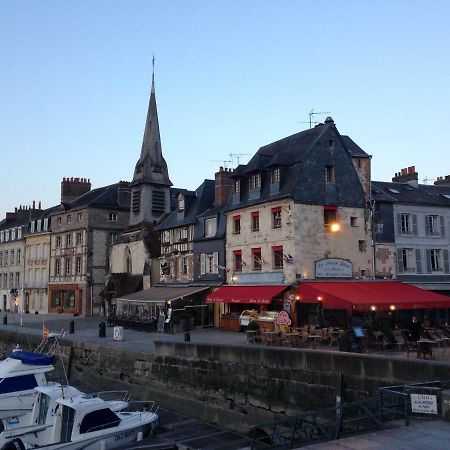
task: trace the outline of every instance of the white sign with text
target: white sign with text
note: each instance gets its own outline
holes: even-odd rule
[[[418,394],[411,394],[411,409],[413,413],[434,414],[438,414],[437,407],[437,399],[436,395]]]
[[[315,262],[315,274],[316,278],[352,278],[352,263],[346,260],[337,258],[330,258],[321,260]]]

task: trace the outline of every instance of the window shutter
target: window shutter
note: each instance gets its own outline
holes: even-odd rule
[[[402,249],[400,248],[398,249],[397,250],[397,272],[399,273],[403,273],[403,266]]]
[[[417,235],[417,216],[418,215],[414,214],[412,216],[412,223],[413,227],[412,232],[413,235]]]
[[[443,250],[444,266],[444,271],[445,273],[449,273],[450,272],[449,267],[449,253],[447,249],[445,249]]]
[[[431,267],[431,251],[430,249],[426,249],[426,269],[427,273],[431,273],[432,272]]]
[[[440,234],[441,238],[444,238],[445,236],[445,218],[443,216],[439,216],[440,222]]]
[[[205,255],[203,252],[200,256],[200,271],[201,275],[205,274]]]
[[[213,255],[213,273],[217,274],[218,272],[218,252],[214,252]]]
[[[428,237],[430,235],[429,220],[429,216],[427,215],[425,215],[425,232]]]
[[[400,235],[402,234],[401,221],[401,214],[398,213],[396,216],[397,218],[397,234]]]
[[[415,250],[416,264],[416,272],[418,273],[422,273],[421,253],[421,252],[420,248]]]

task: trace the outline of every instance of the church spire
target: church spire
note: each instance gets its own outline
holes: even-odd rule
[[[154,55],[152,61],[152,81],[150,97],[143,138],[140,157],[136,164],[132,184],[132,214],[129,221],[131,225],[143,222],[153,222],[163,213],[170,211],[170,196],[169,189],[172,184],[169,178],[167,164],[162,154],[162,150],[156,101],[155,86]]]

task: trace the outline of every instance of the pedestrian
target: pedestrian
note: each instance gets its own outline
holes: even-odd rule
[[[420,339],[422,331],[422,326],[420,322],[418,321],[416,316],[413,316],[409,328],[410,334],[412,339],[417,342]]]

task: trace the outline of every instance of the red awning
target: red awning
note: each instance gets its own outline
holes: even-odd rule
[[[450,308],[450,297],[439,294],[397,281],[376,281],[370,282],[349,281],[345,282],[302,282],[300,288],[300,301],[306,303],[316,303],[321,300],[324,309],[345,309],[350,313],[354,311],[369,311],[371,306],[376,306],[377,310],[389,310],[392,304],[395,309],[417,309],[440,308]]]
[[[289,287],[287,286],[261,286],[223,286],[216,291],[209,295],[206,299],[207,302],[214,303],[220,302],[227,303],[258,304],[270,304],[273,298]]]

